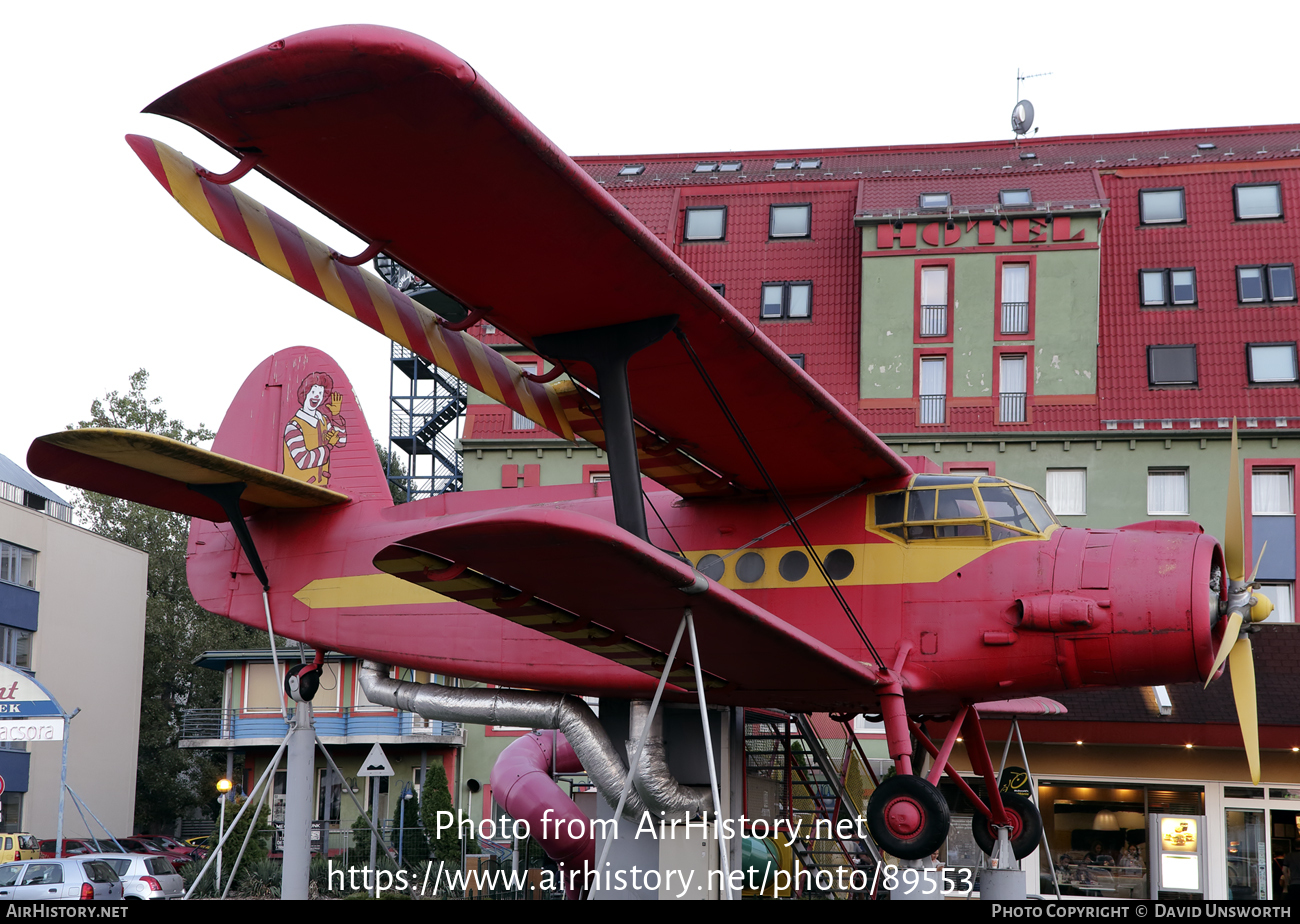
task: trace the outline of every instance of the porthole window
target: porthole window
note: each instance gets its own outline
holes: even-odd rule
[[[765,569],[765,562],[761,554],[754,552],[748,552],[737,561],[735,568],[736,575],[742,582],[753,583],[757,581],[763,576]]]
[[[849,551],[843,548],[834,550],[827,555],[823,564],[830,579],[838,581],[847,578],[853,571],[855,564],[855,559]]]
[[[780,560],[778,568],[780,576],[786,581],[793,582],[800,580],[806,575],[809,567],[809,560],[804,552],[796,550],[790,550]]]
[[[711,553],[702,557],[696,565],[696,569],[707,577],[715,581],[720,581],[725,572],[725,562],[720,556]]]

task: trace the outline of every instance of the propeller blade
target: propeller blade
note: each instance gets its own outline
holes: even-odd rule
[[[1248,583],[1254,584],[1258,573],[1268,544],[1266,540],[1262,547]]]
[[[1229,654],[1229,663],[1234,699],[1251,775],[1252,782],[1258,784],[1261,776],[1255,674],[1250,637],[1246,636],[1237,641]]]
[[[1233,650],[1238,638],[1241,626],[1244,620],[1241,613],[1234,611],[1229,614],[1220,646],[1205,684],[1206,687]]]
[[[1236,419],[1234,416],[1232,425],[1227,507],[1224,541],[1225,562],[1229,578],[1233,581],[1240,582],[1244,580],[1245,574],[1244,527],[1243,522]]]

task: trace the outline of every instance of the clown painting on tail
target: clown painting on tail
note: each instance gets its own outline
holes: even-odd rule
[[[300,407],[284,430],[284,474],[294,479],[321,486],[327,486],[330,477],[329,464],[331,452],[346,445],[346,426],[344,418],[339,414],[342,404],[342,394],[333,391],[333,378],[325,372],[313,372],[302,379],[297,390]]]

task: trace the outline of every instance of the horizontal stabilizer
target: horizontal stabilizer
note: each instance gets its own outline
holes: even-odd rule
[[[56,432],[34,440],[27,455],[28,469],[46,479],[215,522],[225,522],[228,518],[219,503],[187,487],[193,485],[246,484],[239,506],[246,515],[260,508],[312,508],[348,502],[348,495],[298,481],[284,475],[157,434],[119,429],[91,428]]]
[[[872,666],[856,662],[704,576],[685,563],[604,520],[567,510],[520,508],[446,517],[435,528],[380,551],[373,562],[379,569],[657,676],[686,607],[692,609],[710,700],[720,703],[761,703],[787,709],[825,709],[835,701],[856,709],[874,698],[873,689],[882,679]],[[689,646],[683,639],[671,680],[689,689]],[[658,656],[650,663],[643,654],[625,656],[608,648],[624,640]],[[484,588],[483,575],[495,582],[495,590]],[[595,642],[587,637],[592,630],[600,634]]]
[[[1066,714],[1068,710],[1065,705],[1055,700],[1041,696],[1035,696],[1010,700],[979,703],[974,706],[981,716],[1040,715],[1057,715]]]

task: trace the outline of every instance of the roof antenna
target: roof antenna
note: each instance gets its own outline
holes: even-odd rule
[[[1038,77],[1051,75],[1052,72],[1045,72],[1029,75],[1022,75],[1018,67],[1016,81],[1016,102],[1011,115],[1011,122],[1014,134],[1014,146],[1018,148],[1021,137],[1029,132],[1034,118],[1034,109],[1032,103],[1026,99],[1021,98],[1021,84],[1026,80]]]

